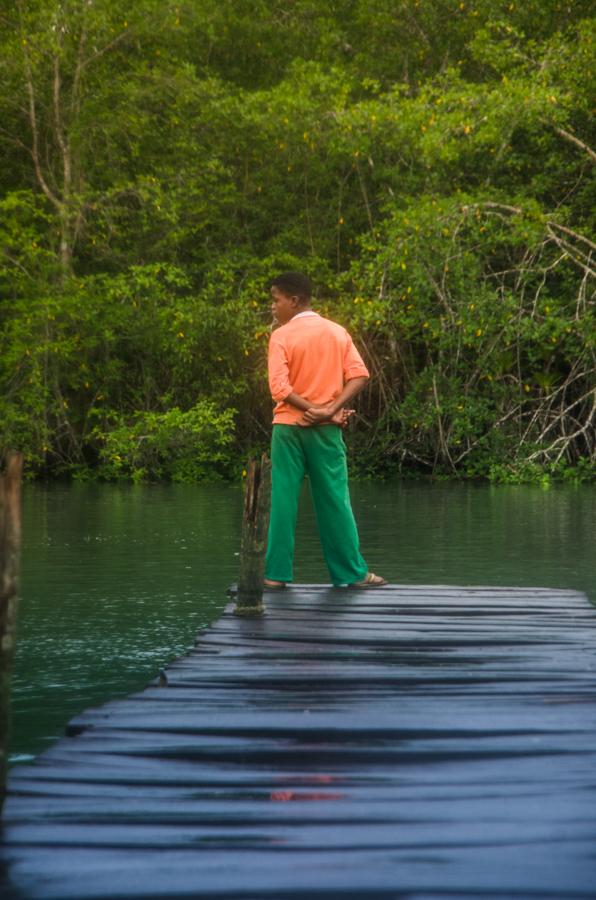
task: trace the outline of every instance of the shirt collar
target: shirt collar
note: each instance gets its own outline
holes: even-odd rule
[[[313,310],[306,310],[304,311],[299,313],[292,317],[292,321],[298,318],[306,316],[314,316],[312,315],[318,316],[319,314]]]

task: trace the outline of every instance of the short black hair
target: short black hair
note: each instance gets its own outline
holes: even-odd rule
[[[308,276],[299,272],[286,272],[275,277],[270,283],[269,287],[276,287],[287,296],[297,296],[303,302],[310,302],[312,294],[312,287],[311,282]]]

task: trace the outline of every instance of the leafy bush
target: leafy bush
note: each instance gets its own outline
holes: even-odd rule
[[[238,466],[233,453],[234,408],[218,412],[210,401],[202,401],[189,410],[183,411],[175,407],[164,413],[138,413],[129,421],[118,420],[110,431],[104,432],[97,427],[93,435],[99,446],[99,460],[98,473],[100,478],[109,480],[128,478],[136,482],[148,479],[169,479],[180,482],[193,482],[225,478],[237,473]]]

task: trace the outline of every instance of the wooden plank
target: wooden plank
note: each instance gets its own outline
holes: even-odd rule
[[[216,624],[199,635],[197,645],[167,668],[168,686],[151,685],[137,694],[84,711],[69,722],[68,733],[30,765],[13,768],[5,810],[2,896],[35,900],[181,897],[274,900],[398,898],[413,900],[592,897],[596,876],[596,612],[578,592],[548,589],[402,585],[368,593],[337,590],[323,586],[295,586],[278,595],[265,595],[266,615],[258,620],[239,620],[230,603]]]
[[[232,851],[220,846],[192,847],[185,850],[117,848],[93,849],[73,847],[61,854],[55,848],[37,847],[35,871],[27,870],[21,859],[14,859],[12,866],[16,880],[27,883],[30,895],[63,900],[78,900],[82,897],[146,897],[161,898],[183,897],[300,900],[322,896],[393,900],[397,898],[419,898],[421,893],[438,897],[467,897],[473,892],[482,897],[520,898],[593,898],[592,888],[586,888],[593,876],[592,842],[587,840],[564,844],[551,841],[551,853],[545,858],[541,842],[442,847],[425,844],[403,847],[398,844],[383,850],[350,849],[313,851],[307,860],[304,853],[273,844],[268,849],[233,846]],[[150,893],[141,893],[141,883],[149,886]],[[346,886],[340,895],[337,891],[338,881]],[[487,893],[486,885],[498,885]],[[229,865],[231,852],[235,863]]]

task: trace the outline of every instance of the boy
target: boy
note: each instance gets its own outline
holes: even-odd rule
[[[334,585],[349,585],[353,587],[375,587],[388,583],[370,571],[360,553],[358,535],[349,499],[346,453],[341,429],[353,412],[344,407],[366,384],[369,374],[347,331],[339,325],[319,315],[310,307],[311,285],[308,276],[289,271],[275,278],[270,285],[273,318],[280,327],[272,333],[269,345],[269,385],[275,405],[271,448],[272,476],[271,514],[264,584],[265,589],[283,589],[293,578],[294,535],[300,489],[305,474],[309,475],[317,522],[325,559]]]

